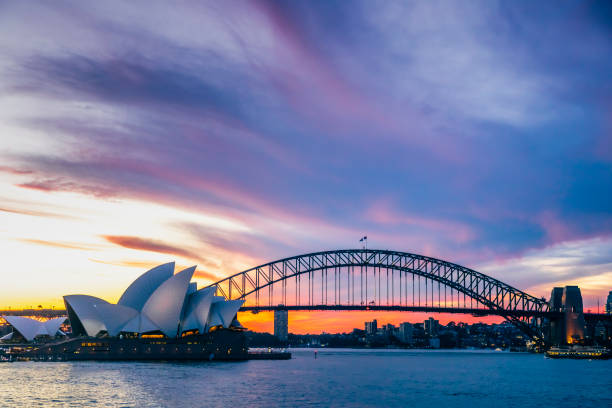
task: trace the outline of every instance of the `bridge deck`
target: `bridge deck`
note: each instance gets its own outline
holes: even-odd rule
[[[275,306],[244,306],[239,310],[242,312],[257,312],[281,310],[296,311],[391,311],[418,312],[468,314],[476,316],[497,315],[501,316],[509,311],[497,311],[488,309],[466,308],[453,308],[416,306],[350,305],[314,305],[282,306],[279,305]],[[44,309],[42,310],[0,310],[0,315],[32,316],[49,318],[54,317],[66,316],[66,311],[61,309]],[[557,312],[516,311],[516,316],[535,317],[544,317],[551,318],[561,314]],[[599,320],[604,321],[612,321],[612,314],[596,313],[584,313],[585,319],[595,321]]]
[[[511,314],[516,316],[543,317],[552,317],[559,314],[555,312],[529,311],[518,310],[514,311],[495,310],[480,308],[462,308],[419,306],[407,306],[391,305],[387,306],[383,305],[310,305],[288,306],[281,305],[273,306],[263,306],[243,306],[239,311],[249,311],[253,312],[282,310],[295,311],[393,311],[416,312],[468,314],[480,316],[493,315],[505,316]]]

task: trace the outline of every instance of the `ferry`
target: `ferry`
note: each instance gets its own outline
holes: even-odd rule
[[[545,354],[547,358],[560,359],[576,359],[599,360],[612,359],[612,353],[609,349],[601,347],[572,346],[574,347],[553,347],[547,350]]]

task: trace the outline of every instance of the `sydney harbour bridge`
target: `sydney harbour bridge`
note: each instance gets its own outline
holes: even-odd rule
[[[328,310],[377,311],[401,311],[470,314],[476,316],[496,315],[502,317],[516,326],[537,344],[545,346],[555,343],[572,343],[572,336],[584,337],[585,322],[603,322],[612,326],[612,314],[583,313],[579,287],[553,288],[550,300],[533,296],[506,283],[464,266],[431,257],[399,251],[368,249],[363,248],[325,251],[294,256],[267,263],[232,275],[210,285],[216,287],[216,294],[229,300],[244,299],[241,311],[324,311]],[[65,310],[2,310],[3,315],[38,315],[46,318],[66,315]]]
[[[537,343],[544,344],[548,343],[550,323],[559,322],[567,318],[567,310],[578,312],[576,305],[563,305],[562,301],[572,301],[559,298],[556,305],[543,298],[538,298],[491,277],[460,265],[427,256],[397,251],[368,249],[348,249],[318,252],[295,256],[267,263],[230,276],[215,283],[217,295],[230,299],[244,299],[245,303],[241,310],[256,312],[260,311],[295,310],[311,311],[318,310],[363,310],[435,312],[472,314],[477,316],[498,315],[513,323]],[[580,300],[578,319],[599,317],[582,313],[582,299]],[[563,332],[562,337],[569,336]]]

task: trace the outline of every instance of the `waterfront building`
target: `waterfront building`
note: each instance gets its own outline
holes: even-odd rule
[[[606,305],[606,313],[608,314],[612,314],[612,291],[610,291],[607,298]]]
[[[377,334],[378,327],[377,326],[377,321],[375,318],[373,321],[369,322],[365,322],[365,330],[367,335],[373,335]]]
[[[437,349],[440,348],[441,342],[440,344],[440,339],[436,337],[435,337],[428,339],[429,341],[429,347]]]
[[[274,310],[274,335],[278,340],[283,341],[288,341],[288,310]]]
[[[439,330],[439,321],[434,319],[430,317],[430,318],[424,321],[424,326],[425,334],[432,337],[437,335]]]
[[[606,327],[602,321],[598,321],[595,326],[594,329],[594,337],[600,340],[605,340],[607,336],[607,332]]]
[[[413,341],[413,336],[414,328],[412,324],[407,322],[404,322],[400,324],[399,331],[399,337],[401,342],[406,343],[412,343]]]
[[[396,327],[392,324],[388,323],[390,324],[383,325],[383,331],[386,336],[394,335],[396,331]]]

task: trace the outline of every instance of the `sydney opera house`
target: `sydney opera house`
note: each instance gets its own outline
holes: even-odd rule
[[[115,305],[102,299],[87,295],[72,295],[64,296],[64,301],[72,329],[74,335],[95,337],[105,334],[112,337],[123,335],[157,335],[169,338],[175,338],[190,333],[205,333],[218,328],[241,328],[235,316],[244,302],[240,300],[226,301],[224,297],[214,296],[215,288],[211,287],[197,290],[197,284],[190,282],[196,267],[191,267],[174,274],[174,263],[168,263],[153,268],[134,281],[124,292]]]
[[[59,330],[66,318],[58,318],[43,322],[21,317],[7,316],[3,318],[13,327],[13,333],[4,337],[15,336],[30,341],[39,336],[56,338],[30,352],[34,358],[64,360],[89,359],[242,359],[247,353],[242,327],[235,317],[244,301],[236,300],[227,301],[224,297],[215,296],[215,287],[198,289],[196,282],[191,282],[196,266],[188,268],[175,274],[173,262],[155,267],[137,278],[123,293],[115,305],[97,297],[79,294],[63,296],[72,333],[69,337]]]

